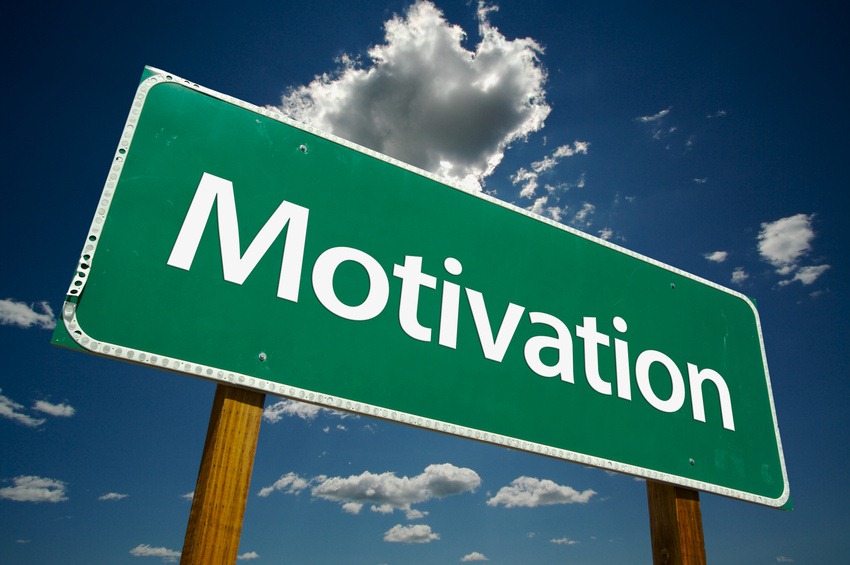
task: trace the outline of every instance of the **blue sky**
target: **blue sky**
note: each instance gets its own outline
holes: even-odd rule
[[[768,3],[640,6],[616,2],[500,2],[489,9],[468,2],[365,2],[270,2],[73,6],[36,6],[2,23],[7,72],[1,96],[6,110],[5,205],[1,207],[5,266],[0,272],[0,450],[0,561],[7,563],[156,563],[176,559],[180,552],[215,385],[206,381],[54,348],[48,342],[144,65],[152,65],[257,105],[281,106],[294,117],[465,182],[492,195],[746,294],[758,303],[794,507],[791,513],[703,494],[702,509],[708,559],[713,563],[831,563],[848,559],[847,430],[847,238],[841,235],[845,198],[844,152],[850,63],[837,9]],[[264,563],[651,563],[645,484],[633,478],[385,422],[311,409],[268,395],[239,553],[241,561]],[[498,104],[486,114],[472,95],[440,103],[436,84],[488,84]],[[442,499],[423,494],[448,476],[455,487]],[[465,137],[452,130],[447,115],[468,118]],[[368,488],[395,493],[378,503],[366,502]]]

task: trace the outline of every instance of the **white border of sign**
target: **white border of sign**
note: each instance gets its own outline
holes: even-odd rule
[[[666,482],[690,489],[699,490],[773,507],[781,507],[789,500],[790,492],[766,360],[760,323],[755,315],[771,411],[785,488],[781,496],[774,499],[636,466],[457,425],[273,382],[246,375],[92,339],[80,326],[76,316],[76,303],[70,299],[63,304],[62,318],[71,337],[82,347],[92,353],[252,389],[318,405],[327,408],[347,411],[547,456],[648,479]],[[166,82],[175,83],[331,141],[503,207],[583,238],[742,299],[755,311],[751,301],[740,293],[533,213],[480,192],[473,192],[445,179],[364,147],[292,120],[273,109],[263,108],[220,93],[156,68],[145,67],[154,74],[141,82],[138,88],[117,149],[83,250],[78,268],[68,292],[69,297],[79,297],[85,288],[87,271],[96,251],[99,239],[123,166],[125,156],[131,145],[139,117],[148,93],[155,85]]]

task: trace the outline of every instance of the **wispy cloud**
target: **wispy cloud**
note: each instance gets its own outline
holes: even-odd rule
[[[672,106],[655,113],[657,114],[638,117],[637,116],[636,121],[643,123],[651,123],[660,121],[670,113],[672,109]]]
[[[347,413],[321,407],[311,404],[304,403],[293,400],[283,400],[264,408],[263,419],[270,423],[278,423],[286,416],[297,417],[307,421],[312,421],[320,414],[325,414],[341,418],[356,418],[356,416]]]
[[[799,280],[804,285],[810,285],[831,267],[829,265],[801,266],[800,262],[812,251],[812,241],[816,235],[811,225],[815,215],[807,215],[802,213],[761,224],[761,230],[758,236],[758,248],[763,260],[771,264],[779,275],[792,277],[779,282],[783,286]]]
[[[716,111],[707,115],[706,118],[711,119],[722,118],[727,116],[727,111],[722,109],[720,109]]]
[[[21,502],[49,502],[53,503],[62,502],[68,500],[66,493],[67,484],[59,480],[34,476],[19,476],[12,479],[14,486],[8,487],[0,488],[0,499],[6,499]]]
[[[263,497],[267,497],[275,491],[283,492],[289,494],[298,494],[302,491],[310,486],[311,481],[300,477],[297,473],[290,472],[280,477],[276,482],[269,486],[263,488],[258,492],[258,496]]]
[[[76,412],[75,408],[69,404],[61,403],[56,405],[46,401],[40,400],[35,402],[33,409],[46,414],[57,417],[72,417]]]
[[[282,99],[281,110],[292,117],[429,171],[444,175],[477,188],[483,179],[495,170],[509,145],[542,128],[550,109],[545,100],[546,73],[538,59],[543,49],[531,38],[509,40],[487,19],[494,8],[478,4],[479,41],[472,51],[464,47],[466,31],[446,21],[442,12],[429,0],[417,0],[403,16],[396,15],[386,22],[384,42],[369,49],[367,63],[348,56],[340,57],[337,70],[317,77],[308,85],[292,89]]]
[[[521,187],[519,197],[530,198],[534,197],[539,186],[539,179],[541,174],[552,171],[560,162],[564,158],[571,157],[578,154],[586,155],[590,144],[584,141],[576,141],[571,145],[562,145],[549,155],[538,161],[533,162],[530,166],[531,170],[522,167],[510,178],[513,185]],[[583,174],[574,184],[562,183],[557,186],[546,186],[550,194],[559,188],[567,190],[573,187],[583,187],[585,182]]]
[[[260,558],[259,554],[254,551],[250,551],[252,552],[247,552],[239,555],[237,556],[237,560],[252,560]]]
[[[440,539],[440,535],[431,531],[431,527],[427,525],[418,524],[409,526],[397,525],[386,532],[384,536],[384,541],[390,542],[407,543],[427,543]]]
[[[45,419],[41,418],[35,418],[24,412],[25,407],[4,395],[0,394],[0,416],[9,419],[25,426],[34,428],[44,424]],[[1,394],[3,389],[0,389]]]
[[[28,304],[9,298],[7,299],[0,299],[0,324],[7,325],[13,325],[25,328],[36,327],[46,329],[51,329],[55,328],[56,322],[55,315],[49,304],[45,300],[36,304]],[[42,311],[36,311],[36,307]]]
[[[580,492],[569,486],[557,484],[550,480],[521,476],[513,481],[509,486],[502,487],[497,494],[487,501],[488,506],[504,506],[508,508],[519,507],[525,507],[532,508],[540,506],[560,504],[586,503],[597,493],[590,489]]]
[[[43,418],[38,418],[28,414],[25,407],[21,404],[0,393],[0,416],[9,419],[25,426],[35,428],[42,425],[47,421]],[[74,415],[76,411],[73,407],[67,404],[53,404],[43,400],[39,400],[34,403],[32,410],[56,417],[70,417]]]
[[[561,545],[575,545],[580,543],[567,537],[551,539],[550,543]]]
[[[114,492],[110,492],[102,495],[97,500],[104,501],[109,501],[122,500],[128,497],[130,495],[119,493]]]
[[[313,497],[340,503],[344,511],[351,514],[359,514],[364,505],[369,505],[373,512],[387,514],[399,510],[405,512],[408,519],[417,519],[427,515],[411,506],[433,499],[474,491],[481,483],[480,477],[471,469],[445,463],[430,465],[419,475],[412,477],[400,477],[390,472],[376,474],[368,471],[347,477],[329,477],[322,475],[309,479],[303,478],[293,472],[285,474],[273,484],[260,490],[258,494],[264,498],[277,491],[296,495],[308,488]]]
[[[171,563],[176,562],[181,555],[181,552],[168,549],[164,547],[153,547],[147,544],[141,544],[130,550],[130,554],[136,557],[159,557],[165,562]]]

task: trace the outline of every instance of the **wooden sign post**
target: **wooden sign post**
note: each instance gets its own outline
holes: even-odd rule
[[[216,391],[180,561],[182,565],[233,564],[236,560],[265,399],[265,394],[218,383]]]
[[[706,560],[699,495],[697,491],[647,479],[647,492],[653,561],[653,565],[706,565]]]

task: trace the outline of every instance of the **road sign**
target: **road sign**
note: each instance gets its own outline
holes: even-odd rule
[[[124,130],[66,302],[55,342],[95,353],[345,410],[773,506],[784,505],[789,493],[758,317],[753,304],[743,295],[479,193],[451,185],[430,174],[286,118],[273,109],[256,107],[155,69],[146,69]]]

